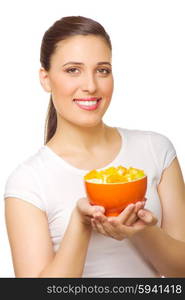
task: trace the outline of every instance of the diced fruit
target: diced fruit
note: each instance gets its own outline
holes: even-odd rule
[[[128,169],[122,166],[117,166],[119,167],[110,167],[106,169],[100,171],[94,170],[91,171],[84,176],[84,180],[88,180],[95,183],[113,183],[128,182],[139,179],[145,176],[145,174],[143,170],[138,169],[131,167],[128,168]]]

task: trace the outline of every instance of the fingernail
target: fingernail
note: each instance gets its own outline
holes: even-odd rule
[[[102,207],[96,206],[95,209],[96,212],[104,212],[104,208]]]
[[[136,206],[132,203],[128,205],[129,209],[132,209]]]
[[[144,211],[140,210],[139,212],[139,216],[142,217],[146,216],[145,215]]]

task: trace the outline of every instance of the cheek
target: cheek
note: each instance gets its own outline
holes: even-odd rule
[[[113,80],[108,80],[110,81],[102,82],[101,87],[101,89],[104,95],[108,96],[106,97],[111,97],[113,92]]]
[[[63,94],[67,95],[65,96],[69,95],[73,95],[78,87],[78,82],[74,80],[63,80],[62,82],[62,86]]]
[[[53,94],[58,95],[58,94],[61,95],[68,96],[72,95],[78,86],[78,82],[74,80],[70,80],[65,78],[60,78],[60,80],[56,80],[53,82],[52,89]]]

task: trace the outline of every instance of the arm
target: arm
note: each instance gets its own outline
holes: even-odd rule
[[[127,207],[117,218],[106,218],[99,213],[92,219],[93,225],[96,230],[105,235],[121,240],[126,237],[132,240],[140,250],[142,254],[146,257],[158,272],[158,273],[167,277],[185,277],[185,188],[182,173],[177,159],[174,159],[170,167],[165,170],[158,188],[159,195],[161,200],[163,213],[162,222],[162,229],[155,226],[156,220],[152,213],[137,206],[135,212],[133,207]],[[138,221],[135,217],[136,213],[140,219]],[[127,221],[131,218],[131,221]]]
[[[76,207],[72,213],[68,226],[63,238],[58,252],[55,254],[53,250],[49,232],[47,218],[44,212],[33,205],[26,202],[20,199],[7,198],[5,203],[6,223],[12,255],[15,273],[16,277],[81,277],[83,270],[86,254],[91,233],[90,225],[86,221],[86,215],[89,217],[95,208],[94,208],[87,204],[88,202],[81,200],[79,207]]]
[[[177,159],[175,159],[170,166],[170,167],[165,170],[158,188],[159,195],[161,200],[163,213],[162,222],[162,229],[155,227],[148,228],[134,236],[133,239],[142,252],[159,272],[161,274],[167,277],[176,277],[185,276],[185,189],[184,182],[181,170]]]
[[[82,219],[77,209],[75,209],[72,214],[70,221],[59,249],[51,263],[47,265],[45,269],[40,273],[40,277],[56,277],[81,277],[83,272],[88,245],[91,233],[91,228],[82,222]]]
[[[161,229],[155,226],[146,229],[132,236],[132,240],[136,243],[141,252],[145,255],[159,273],[160,274],[166,277],[185,277],[185,242],[183,241],[177,240],[172,237],[166,233]],[[144,247],[143,245],[144,242]]]

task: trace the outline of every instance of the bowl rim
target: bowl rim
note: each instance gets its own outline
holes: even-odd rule
[[[91,179],[84,180],[84,182],[86,182],[97,185],[116,185],[120,184],[118,185],[122,184],[120,185],[134,182],[144,179],[144,178],[148,176],[146,175],[141,178],[126,182],[121,182],[107,183],[99,183],[88,181]]]

